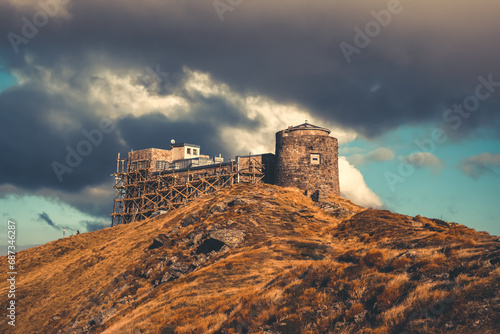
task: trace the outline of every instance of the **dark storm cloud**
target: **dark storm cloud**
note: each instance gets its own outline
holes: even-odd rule
[[[72,226],[65,226],[58,224],[55,223],[46,212],[45,212],[38,214],[38,221],[40,221],[44,222],[51,227],[57,230],[61,230],[64,229],[70,231],[74,231],[78,230],[74,227]]]
[[[89,232],[91,232],[103,229],[103,228],[110,227],[110,224],[102,221],[81,221],[80,224],[84,226],[85,229]]]
[[[102,133],[100,126],[103,119],[81,106],[69,105],[62,96],[48,96],[41,90],[31,87],[14,87],[0,94],[0,107],[4,112],[2,116],[3,121],[0,125],[0,149],[8,157],[0,166],[0,183],[10,183],[26,189],[35,190],[44,187],[76,192],[87,186],[99,185],[109,180],[109,174],[113,172],[114,161],[117,152],[125,153],[131,149],[139,149],[156,146],[167,149],[171,138],[175,138],[179,142],[191,142],[201,144],[204,152],[211,155],[222,153],[227,156],[227,151],[221,151],[223,140],[219,130],[220,125],[251,129],[259,125],[259,121],[251,120],[234,106],[219,98],[194,97],[191,118],[172,121],[159,113],[148,114],[140,117],[127,116],[112,125],[116,128],[110,133]],[[87,143],[83,150],[87,150],[89,141],[91,150],[87,157],[77,151],[83,141]],[[60,183],[54,168],[54,162],[63,165]],[[99,145],[93,145],[87,134],[97,132],[101,134],[94,138]],[[74,157],[76,153],[81,159],[80,164]],[[68,155],[70,162],[75,163],[75,167],[68,163]],[[71,168],[70,172],[65,172],[66,167]],[[64,123],[67,117],[71,124]]]
[[[44,212],[38,215],[40,221],[42,221],[46,223],[50,226],[54,228],[55,229],[60,229],[60,226],[55,224],[52,220],[47,213]]]
[[[464,159],[460,164],[460,168],[463,173],[475,179],[479,179],[482,175],[489,174],[498,175],[498,171],[500,171],[500,154],[483,153],[482,154]]]
[[[52,166],[53,162],[58,162],[67,166],[66,157],[71,150],[77,150],[80,142],[88,139],[81,131],[91,131],[99,127],[101,119],[87,109],[89,106],[79,105],[58,94],[48,94],[40,87],[27,85],[20,87],[15,87],[0,93],[0,109],[2,113],[2,121],[0,125],[0,149],[8,159],[3,159],[0,168],[0,184],[10,183],[24,188],[35,189],[46,187],[76,191],[86,186],[101,183],[109,177],[104,171],[111,171],[116,152],[124,147],[118,143],[117,133],[104,134],[102,141],[99,145],[92,145],[92,149],[89,155],[81,158],[81,162],[67,173],[63,174],[62,182],[59,181]],[[71,124],[66,124],[64,120],[68,120]]]
[[[348,65],[338,45],[343,41],[354,45],[354,26],[363,27],[375,18],[368,13],[386,9],[388,1],[373,1],[368,4],[319,1],[305,2],[292,1],[281,5],[260,1],[246,2],[226,13],[224,22],[220,22],[211,1],[163,3],[154,1],[72,1],[67,5],[72,18],[53,18],[28,45],[22,45],[20,54],[35,53],[39,63],[51,67],[64,59],[68,65],[83,70],[101,58],[112,63],[114,68],[130,66],[139,67],[160,65],[168,72],[177,73],[185,66],[207,72],[237,90],[257,92],[281,101],[291,101],[310,108],[312,113],[356,129],[370,136],[405,123],[433,121],[440,121],[444,110],[471,93],[477,76],[492,73],[500,81],[500,68],[496,59],[500,55],[498,43],[492,43],[497,26],[491,26],[488,12],[499,8],[495,1],[486,1],[468,5],[463,1],[422,2],[418,5],[401,0],[402,12],[393,16],[389,25],[380,32]],[[498,118],[498,109],[491,102],[469,121],[462,131],[487,124],[486,119]],[[20,31],[22,14],[18,13],[4,23],[3,31]],[[11,51],[8,58],[11,66],[24,66],[13,60]],[[478,12],[483,12],[483,22],[474,21]],[[369,92],[374,85],[380,85],[380,90]],[[492,98],[498,104],[500,98],[498,94]],[[420,15],[427,14],[425,22]]]
[[[220,126],[250,129],[259,126],[259,120],[252,120],[238,107],[221,98],[211,98],[181,92],[191,105],[189,110],[179,110],[179,119],[174,121],[168,119],[160,113],[153,113],[138,117],[123,115],[119,120],[110,122],[112,129],[105,131],[102,127],[102,121],[110,121],[105,117],[97,115],[95,108],[107,108],[90,101],[83,101],[71,95],[71,89],[67,94],[51,92],[54,81],[45,81],[40,73],[33,71],[30,75],[31,83],[10,88],[0,94],[0,110],[2,110],[2,121],[0,125],[0,149],[8,158],[0,166],[0,184],[12,184],[24,189],[35,190],[45,188],[70,192],[79,192],[88,186],[109,185],[110,173],[114,172],[115,160],[117,152],[125,154],[131,149],[139,149],[156,146],[167,149],[171,139],[200,144],[205,154],[229,154],[222,149],[224,142],[220,132]],[[88,82],[95,85],[102,80],[88,75]],[[75,206],[87,209],[90,204],[85,201]],[[93,213],[102,214],[102,208],[97,208]],[[52,76],[57,77],[59,71],[53,71]],[[75,205],[75,200],[65,197]],[[64,79],[55,79],[56,84]],[[44,195],[52,196],[46,190]],[[60,193],[56,197],[61,198]]]
[[[7,37],[9,31],[22,36],[23,17],[31,21],[41,8],[38,2],[5,1],[0,4],[0,30],[4,36],[0,45],[0,64],[23,79],[23,84],[0,93],[0,149],[5,156],[0,167],[0,184],[10,184],[27,189],[47,188],[75,193],[87,186],[99,186],[108,181],[117,152],[168,144],[170,139],[197,143],[210,155],[221,153],[221,127],[256,129],[264,120],[250,120],[245,114],[245,106],[235,106],[221,98],[208,98],[183,92],[184,68],[201,71],[241,93],[265,95],[278,102],[293,103],[306,107],[314,115],[357,130],[367,136],[375,136],[399,126],[430,122],[442,123],[443,112],[473,93],[479,74],[485,77],[491,73],[496,81],[500,81],[500,44],[495,43],[500,24],[496,17],[500,6],[497,1],[401,1],[403,8],[360,52],[353,55],[349,65],[338,45],[343,42],[354,45],[355,26],[362,28],[374,19],[371,10],[379,11],[387,8],[388,1],[303,1],[271,2],[262,0],[244,1],[220,21],[211,1],[190,1],[72,0],[66,5],[67,15],[59,14],[51,18],[15,53]],[[145,115],[127,117],[115,123],[116,130],[106,135],[102,143],[59,183],[51,166],[53,161],[64,163],[67,154],[66,147],[75,148],[84,137],[82,131],[96,129],[102,119],[98,109],[112,107],[85,100],[88,92],[100,83],[99,72],[109,71],[124,76],[132,69],[147,74],[147,68],[158,67],[169,76],[162,77],[156,94],[180,93],[191,105],[185,116],[173,120],[161,114],[161,110]],[[500,95],[500,88],[467,119],[453,137],[460,137],[482,127],[490,127],[498,134]],[[55,87],[65,87],[62,93],[47,86],[47,75]]]
[[[117,69],[129,66],[141,68],[158,64],[169,73],[179,73],[183,66],[208,72],[215,78],[242,92],[256,92],[284,102],[294,102],[309,108],[313,114],[356,129],[369,137],[403,124],[442,120],[442,111],[458,103],[474,89],[476,76],[491,74],[500,81],[500,67],[497,62],[500,46],[492,42],[499,25],[493,23],[490,13],[500,9],[496,1],[482,1],[473,4],[465,1],[418,2],[401,1],[401,13],[392,16],[390,24],[371,40],[370,44],[352,56],[352,63],[348,64],[339,46],[342,41],[354,45],[355,25],[364,29],[366,24],[374,19],[370,11],[386,10],[388,1],[354,2],[344,3],[325,1],[274,3],[263,1],[245,2],[226,13],[224,22],[220,21],[211,1],[192,2],[122,1],[74,1],[68,3],[69,18],[52,18],[28,44],[20,47],[20,54],[14,57],[7,46],[9,65],[15,67],[26,66],[19,60],[23,54],[34,53],[38,63],[51,67],[64,60],[68,66],[83,70],[101,61]],[[490,124],[487,120],[498,119],[499,93],[460,129],[463,134],[474,128]],[[2,31],[20,31],[22,24],[21,17],[30,11],[26,9],[21,13],[12,13],[3,24]],[[371,88],[378,85],[380,89],[371,93]]]

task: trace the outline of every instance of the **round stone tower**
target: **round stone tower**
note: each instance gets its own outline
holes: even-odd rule
[[[331,130],[306,123],[280,131],[276,133],[276,156],[275,183],[280,186],[287,186],[296,187],[305,191],[306,195],[310,196],[314,201],[324,201],[330,195],[340,196],[338,168],[338,139],[329,136]]]

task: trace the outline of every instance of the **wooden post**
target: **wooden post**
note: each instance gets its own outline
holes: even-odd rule
[[[117,172],[116,170],[117,174],[119,172],[120,160],[120,153],[118,153],[117,162]]]
[[[230,175],[231,181],[230,180],[231,187],[234,183],[234,181],[233,174],[234,172],[233,161],[231,161],[231,171]]]
[[[238,155],[237,160],[237,183],[240,183],[240,158]]]

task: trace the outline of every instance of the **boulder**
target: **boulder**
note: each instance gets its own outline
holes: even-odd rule
[[[152,244],[147,248],[150,250],[159,248],[164,245],[164,241],[158,237],[155,237],[153,240]]]
[[[211,231],[209,234],[210,238],[221,241],[222,242],[232,248],[233,248],[242,242],[244,238],[245,233],[241,230],[233,229],[219,229],[217,230]]]

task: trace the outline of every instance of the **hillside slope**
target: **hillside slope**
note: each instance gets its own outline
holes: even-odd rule
[[[296,190],[267,185],[238,185],[203,197],[173,212],[152,219],[58,240],[17,254],[18,272],[16,333],[361,333],[476,333],[494,333],[500,325],[500,238],[456,224],[419,217],[410,217],[381,210],[365,209],[341,198],[332,198],[330,204],[317,205]],[[3,272],[0,287],[0,305],[5,311],[8,286]],[[4,315],[0,321],[0,332],[7,333],[12,331]]]

